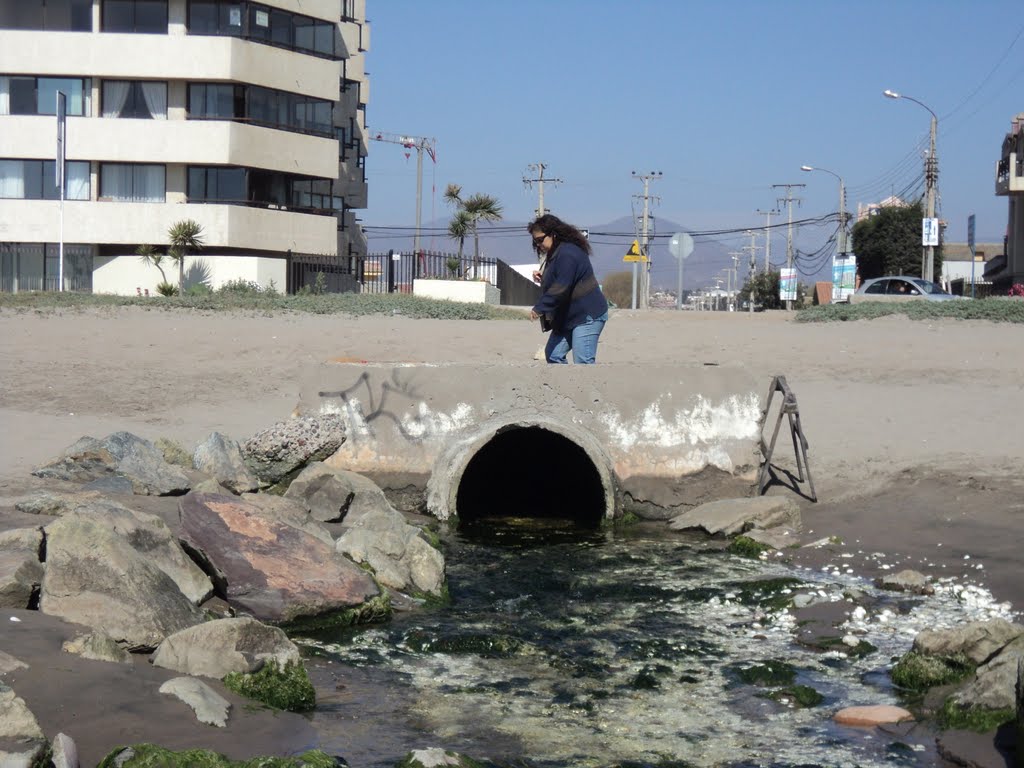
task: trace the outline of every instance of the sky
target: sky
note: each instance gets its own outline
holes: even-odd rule
[[[1002,242],[1007,222],[1007,198],[995,196],[995,166],[1013,116],[1024,111],[1024,21],[1019,0],[863,0],[854,4],[822,0],[768,2],[692,0],[484,0],[367,0],[371,44],[365,58],[369,75],[368,130],[436,139],[436,163],[424,157],[423,226],[450,217],[442,195],[448,183],[499,198],[507,221],[527,222],[536,214],[538,185],[524,186],[530,164],[545,163],[545,176],[563,181],[545,185],[545,207],[583,229],[641,213],[643,185],[634,175],[661,173],[649,183],[651,214],[696,233],[727,232],[711,236],[730,250],[751,243],[742,230],[765,227],[764,211],[773,210],[772,263],[785,259],[785,184],[805,184],[792,188],[794,220],[816,219],[838,211],[839,181],[827,172],[801,172],[802,164],[830,170],[846,183],[847,211],[901,192],[912,198],[924,194],[923,153],[927,150],[930,115],[926,108],[906,99],[884,98],[886,88],[920,101],[938,115],[939,217],[947,222],[946,242],[966,242],[968,215],[976,214],[976,242]],[[371,140],[366,166],[370,205],[358,214],[368,232],[371,253],[386,227],[414,227],[416,211],[416,152]],[[835,221],[800,225],[794,245],[808,254],[827,247],[836,230]],[[439,250],[452,245],[437,234]]]

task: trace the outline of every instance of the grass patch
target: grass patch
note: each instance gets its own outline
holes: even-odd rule
[[[937,714],[937,719],[941,728],[945,729],[968,730],[980,733],[990,732],[1015,719],[1016,712],[1011,708],[992,710],[973,707],[962,707],[949,696]]]
[[[928,655],[909,650],[895,665],[891,674],[893,683],[900,688],[911,691],[922,692],[932,687],[957,682],[969,676],[974,672],[976,665],[963,654],[944,656]]]
[[[825,322],[869,320],[885,316],[901,314],[912,320],[956,319],[961,320],[987,320],[993,322],[1024,323],[1024,301],[1003,297],[956,301],[946,301],[866,302],[854,304],[843,303],[812,306],[799,310],[795,318],[797,322]]]
[[[196,295],[161,297],[144,297],[66,292],[34,292],[0,293],[0,309],[18,312],[50,312],[98,310],[123,307],[140,307],[146,309],[206,311],[249,311],[261,314],[294,313],[361,316],[368,315],[399,315],[417,319],[455,319],[478,320],[510,319],[529,320],[529,315],[521,311],[482,304],[443,301],[405,294],[301,294],[289,296],[270,292],[225,291]]]
[[[271,660],[255,673],[230,672],[223,680],[225,687],[240,695],[263,703],[276,709],[299,712],[312,710],[315,706],[315,690],[303,665],[292,663],[286,664],[282,669],[276,661]]]

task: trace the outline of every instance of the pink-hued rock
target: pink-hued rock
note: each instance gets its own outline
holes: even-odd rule
[[[908,711],[899,707],[888,705],[870,705],[868,706],[857,706],[845,708],[837,712],[834,716],[835,722],[842,725],[861,726],[873,726],[890,723],[897,723],[907,720],[913,720],[913,715]]]

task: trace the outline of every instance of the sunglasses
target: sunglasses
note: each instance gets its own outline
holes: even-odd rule
[[[543,243],[547,236],[548,235],[539,235],[541,236],[536,236],[532,238],[533,243],[535,247],[540,247]]]

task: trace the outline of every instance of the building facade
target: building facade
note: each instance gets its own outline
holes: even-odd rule
[[[994,265],[1003,267],[997,272],[993,270],[991,277],[1000,289],[1006,289],[1015,284],[1024,284],[1024,112],[1013,117],[1010,130],[1006,135],[1002,144],[1000,159],[996,165],[995,194],[1008,197],[1008,218],[1005,249],[1005,264]]]
[[[0,0],[0,291],[56,290],[63,271],[63,289],[124,294],[154,292],[164,274],[136,254],[142,244],[166,251],[170,226],[189,219],[202,226],[203,249],[185,260],[186,286],[201,282],[212,288],[237,280],[294,291],[316,271],[343,272],[352,258],[366,253],[366,241],[354,213],[367,202],[365,109],[369,94],[363,62],[370,38],[362,0]],[[57,91],[66,98],[64,201],[57,184]],[[177,283],[177,267],[163,267],[168,282]]]

